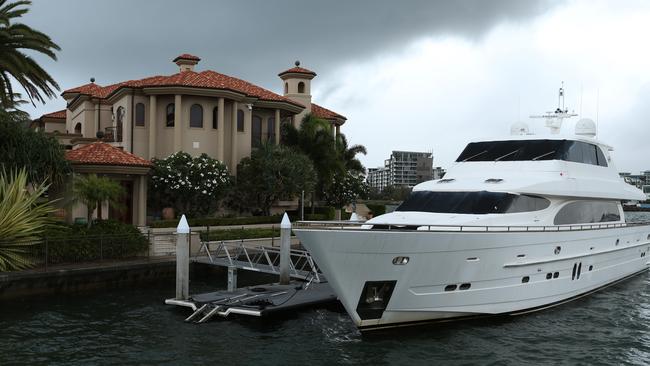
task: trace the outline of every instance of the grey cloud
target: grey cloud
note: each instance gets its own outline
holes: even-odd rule
[[[73,0],[55,1],[36,0],[25,22],[51,36],[62,48],[58,62],[43,61],[64,89],[84,83],[93,75],[102,84],[157,74],[168,74],[176,71],[170,60],[183,51],[202,56],[201,69],[212,69],[248,80],[274,90],[279,82],[275,74],[291,66],[294,59],[300,59],[304,66],[324,75],[345,63],[390,51],[417,38],[435,35],[455,34],[472,39],[478,38],[496,24],[505,21],[524,21],[547,10],[551,5],[546,1],[493,0],[433,1],[304,1],[292,0],[274,1],[256,0],[223,2],[205,1],[93,1]]]

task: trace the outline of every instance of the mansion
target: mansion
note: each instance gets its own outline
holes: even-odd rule
[[[240,160],[250,155],[253,149],[265,142],[280,144],[280,123],[290,123],[297,127],[307,113],[329,122],[333,139],[340,133],[340,128],[346,121],[346,117],[311,102],[311,82],[317,73],[304,68],[297,61],[294,67],[279,73],[283,92],[278,94],[243,80],[210,70],[195,70],[201,58],[188,54],[183,54],[173,59],[178,71],[170,75],[154,76],[102,86],[93,82],[66,90],[61,94],[67,104],[66,109],[44,115],[32,122],[32,127],[53,135],[70,151],[67,155],[75,167],[93,165],[92,171],[111,176],[117,180],[127,182],[134,179],[129,169],[121,169],[120,161],[131,160],[130,156],[147,161],[156,158],[164,158],[178,151],[184,151],[194,156],[204,153],[225,163],[234,176]],[[146,181],[139,177],[132,185],[127,204],[133,211],[127,220],[137,225],[144,225],[146,218]],[[85,149],[83,162],[75,161],[75,150],[89,144],[104,144],[110,146]],[[120,160],[101,161],[102,157],[111,157],[110,149],[119,149]],[[101,151],[101,156],[92,157],[93,151]],[[81,211],[70,214],[76,218]],[[140,166],[147,165],[138,159]]]

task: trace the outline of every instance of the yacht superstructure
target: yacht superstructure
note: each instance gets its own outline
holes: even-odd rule
[[[556,111],[542,115],[551,131],[549,136],[530,135],[526,124],[516,124],[509,138],[472,142],[464,149],[443,179],[425,182],[414,187],[412,194],[394,212],[376,217],[364,223],[303,222],[294,230],[320,267],[347,311],[360,329],[369,329],[406,325],[417,322],[499,314],[515,314],[541,309],[571,300],[648,269],[647,254],[650,250],[650,225],[626,223],[620,200],[645,200],[645,193],[622,181],[613,165],[610,146],[596,139],[595,123],[582,118],[576,125],[576,135],[566,136],[559,134],[563,119],[575,116],[559,105]]]

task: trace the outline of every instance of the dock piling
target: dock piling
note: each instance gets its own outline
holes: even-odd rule
[[[228,275],[227,290],[230,292],[234,292],[237,288],[237,267],[233,266],[228,266]]]
[[[290,278],[289,272],[290,268],[290,247],[291,227],[291,223],[285,211],[285,213],[282,220],[280,225],[281,229],[280,242],[281,240],[280,257],[280,284],[285,285],[289,284]]]
[[[185,215],[182,215],[176,230],[176,266],[177,270],[176,277],[176,299],[189,299],[189,236],[190,229],[187,221]]]

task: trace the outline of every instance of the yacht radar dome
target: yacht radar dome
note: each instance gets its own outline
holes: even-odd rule
[[[524,122],[517,122],[513,124],[512,125],[510,131],[511,135],[529,135],[529,129],[528,125]]]
[[[575,132],[576,135],[586,136],[591,137],[595,137],[597,133],[597,128],[595,123],[593,120],[586,118],[582,118],[576,123]]]

